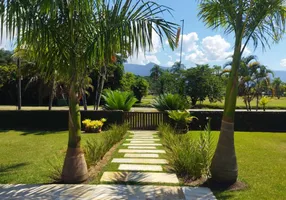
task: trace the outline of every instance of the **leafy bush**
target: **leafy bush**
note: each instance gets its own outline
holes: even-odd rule
[[[188,108],[188,103],[186,99],[178,94],[172,94],[168,93],[159,96],[155,99],[153,104],[151,105],[154,107],[159,111],[174,110],[184,110]]]
[[[194,180],[203,177],[207,177],[211,175],[209,170],[212,156],[213,156],[214,149],[212,143],[214,142],[211,135],[210,124],[209,122],[204,131],[200,133],[199,137],[197,137],[191,133],[185,134],[186,135],[176,134],[175,130],[169,125],[159,125],[159,135],[162,139],[163,144],[167,152],[170,169],[186,180]]]
[[[198,119],[197,117],[193,116],[187,111],[171,110],[173,111],[168,111],[168,114],[169,118],[173,120],[173,123],[172,123],[177,131],[187,132],[189,129],[189,128],[188,124],[191,123],[193,119]]]
[[[137,100],[133,95],[132,93],[128,92],[114,91],[108,90],[104,92],[103,96],[104,102],[105,100],[104,108],[107,110],[117,110],[130,111],[130,110],[132,107],[137,101]]]
[[[260,99],[259,104],[262,105],[263,110],[265,111],[266,107],[266,105],[269,103],[270,99],[266,96],[264,96]]]
[[[88,139],[85,145],[84,146],[85,155],[88,166],[89,165],[97,163],[98,161],[102,159],[106,152],[108,152],[110,148],[117,143],[122,140],[122,139],[127,132],[128,130],[128,125],[124,124],[124,125],[117,126],[119,125],[112,125],[110,129],[110,130],[107,131],[102,133],[103,135],[102,139],[92,138],[93,139]]]
[[[143,96],[146,96],[148,92],[149,84],[147,80],[143,78],[139,77],[141,78],[137,78],[137,79],[133,86],[131,87],[133,92],[135,96],[138,100],[138,102],[141,102]]]

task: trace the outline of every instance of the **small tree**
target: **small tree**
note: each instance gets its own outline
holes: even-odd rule
[[[138,102],[141,102],[143,96],[146,96],[148,92],[149,84],[147,80],[141,77],[138,77],[136,81],[132,87],[132,90],[135,96],[138,100]]]

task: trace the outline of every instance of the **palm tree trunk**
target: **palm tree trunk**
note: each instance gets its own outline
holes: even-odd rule
[[[104,85],[107,72],[106,67],[107,66],[104,66],[102,71],[100,85],[98,93],[98,95],[96,109],[97,110],[99,109],[101,98],[102,93]]]
[[[49,101],[49,110],[52,110],[53,101],[54,99],[55,93],[56,87],[55,89],[56,85],[55,80],[55,75],[53,78],[51,91]]]
[[[100,86],[100,81],[101,77],[100,73],[99,73],[97,81],[97,84],[95,94],[94,111],[95,110],[96,110],[97,103],[98,99],[98,95]]]
[[[85,91],[83,91],[83,95],[82,98],[83,102],[84,110],[87,111],[87,101]]]
[[[69,99],[69,134],[68,147],[63,167],[62,175],[62,179],[64,183],[79,183],[85,181],[88,177],[88,173],[87,166],[83,152],[80,145],[81,139],[81,119],[80,108],[76,91],[75,82],[73,80],[70,86]]]
[[[17,61],[18,75],[18,110],[21,110],[22,103],[22,99],[21,88],[22,87],[21,84],[21,71],[20,64],[20,60],[18,57]]]
[[[225,103],[221,126],[220,134],[218,143],[211,165],[211,169],[210,167],[212,177],[212,181],[219,183],[226,184],[231,184],[236,182],[238,174],[237,163],[235,151],[234,140],[234,119],[235,111],[238,89],[238,71],[240,63],[241,53],[240,55],[241,45],[241,41],[238,39],[236,39],[235,47],[231,72],[229,80],[227,85]]]

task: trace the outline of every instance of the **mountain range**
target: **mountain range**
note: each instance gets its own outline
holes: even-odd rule
[[[135,74],[135,75],[144,76],[148,76],[150,75],[150,71],[155,64],[151,62],[145,65],[135,64],[133,64],[125,63],[124,66],[125,72],[131,72]],[[278,70],[273,70],[275,77],[280,77],[280,79],[284,82],[286,82],[286,71]],[[159,66],[164,69],[168,69],[168,67],[165,67]]]

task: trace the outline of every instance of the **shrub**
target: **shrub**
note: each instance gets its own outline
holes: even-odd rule
[[[99,119],[101,120],[94,120],[86,119],[83,121],[82,122],[84,126],[85,130],[85,132],[101,132],[101,129],[104,124],[105,121],[106,123],[106,119],[104,118]]]
[[[188,108],[188,103],[186,99],[178,94],[173,94],[167,93],[169,94],[164,94],[159,96],[155,99],[153,104],[151,105],[154,107],[159,111],[174,110],[184,110]]]
[[[86,144],[84,146],[85,155],[86,159],[88,165],[94,164],[96,163],[103,158],[103,157],[109,150],[114,145],[120,141],[121,141],[125,134],[127,133],[128,129],[128,125],[124,124],[119,126],[117,125],[112,125],[110,129],[110,130],[107,131],[100,134],[103,134],[101,138],[100,139],[96,138],[92,138],[87,140]]]
[[[149,84],[147,80],[143,78],[139,77],[141,78],[137,78],[137,79],[133,86],[131,87],[133,92],[135,96],[138,100],[138,102],[141,102],[143,96],[146,96],[148,92]]]
[[[260,100],[259,104],[262,105],[263,110],[265,111],[266,107],[266,106],[269,102],[270,100],[267,96],[263,96]]]
[[[178,131],[183,132],[187,132],[189,129],[189,125],[192,121],[194,119],[199,119],[196,117],[191,115],[188,111],[183,111],[171,110],[173,111],[168,111],[168,115],[171,120],[172,118],[172,124],[174,128]]]
[[[163,144],[166,149],[168,157],[167,156],[171,170],[186,180],[194,180],[202,177],[206,177],[210,176],[209,168],[210,168],[211,159],[213,155],[213,149],[211,132],[210,127],[210,123],[208,123],[205,130],[200,133],[199,137],[197,137],[191,133],[185,134],[186,135],[176,134],[175,130],[169,125],[159,125],[159,135],[162,139]]]
[[[104,108],[107,110],[117,110],[130,111],[130,110],[132,107],[137,101],[137,100],[133,95],[132,93],[128,92],[114,91],[108,90],[104,92],[103,96],[104,102],[105,100]]]

